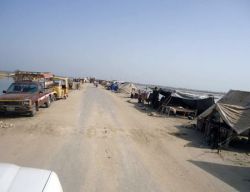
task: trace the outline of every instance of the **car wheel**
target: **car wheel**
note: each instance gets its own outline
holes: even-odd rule
[[[50,107],[51,103],[51,98],[49,96],[46,103],[45,102],[45,107],[48,108]]]
[[[32,111],[30,113],[30,117],[34,117],[37,111],[37,106],[34,104],[32,107]]]

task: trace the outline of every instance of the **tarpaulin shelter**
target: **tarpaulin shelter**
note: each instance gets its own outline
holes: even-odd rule
[[[198,119],[203,119],[209,116],[216,111],[217,111],[224,122],[232,129],[238,134],[240,134],[250,129],[250,92],[231,90],[221,99],[215,104],[208,109],[199,116]]]
[[[112,83],[110,86],[110,90],[116,92],[118,89],[119,88],[117,83]]]
[[[171,106],[181,106],[181,107],[190,109],[195,110],[197,111],[197,115],[198,115],[202,113],[214,104],[214,98],[210,96],[206,95],[199,95],[186,92],[184,92],[176,90],[168,90],[160,89],[159,92],[162,95],[164,95],[165,99],[163,103],[164,105]]]
[[[131,91],[136,92],[138,91],[138,88],[132,83],[124,83],[119,86],[119,90],[118,91],[122,93],[130,94],[133,92]]]

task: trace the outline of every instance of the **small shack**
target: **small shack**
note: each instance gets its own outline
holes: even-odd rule
[[[197,120],[197,128],[203,132],[207,139],[209,143],[211,143],[216,146],[224,145],[228,145],[231,140],[236,136],[243,134],[248,137],[249,142],[250,130],[250,92],[242,91],[230,90],[225,96],[212,106],[199,116]]]

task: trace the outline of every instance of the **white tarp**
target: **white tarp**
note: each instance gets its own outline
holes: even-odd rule
[[[138,89],[137,88],[134,84],[130,83],[123,83],[125,84],[121,84],[119,87],[119,92],[130,94],[131,94],[131,93],[133,89],[136,93]]]
[[[175,91],[171,94],[171,96],[176,97],[182,98],[183,99],[196,100],[205,99],[210,97],[206,95],[199,95],[191,93],[179,91],[177,90]]]
[[[224,97],[211,107],[199,116],[199,118],[204,118],[211,114],[214,111],[212,110],[216,110],[220,113],[221,117],[225,122],[228,125],[235,131],[239,134],[243,133],[244,132],[249,129],[250,129],[250,92],[238,91],[230,90]]]

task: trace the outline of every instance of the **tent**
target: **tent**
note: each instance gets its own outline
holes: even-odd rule
[[[206,95],[199,95],[191,93],[181,91],[177,90],[167,90],[161,89],[160,88],[159,93],[165,97],[163,104],[169,106],[180,106],[184,108],[195,110],[197,110],[197,115],[201,114],[202,113],[214,104],[214,98],[210,96]]]
[[[240,134],[250,129],[250,92],[231,90],[225,96],[199,116],[198,119],[204,119],[209,116],[215,111],[217,111],[225,123],[238,134]]]
[[[131,93],[133,89],[135,93],[136,91],[137,93],[138,89],[133,83],[124,83],[120,85],[119,88],[119,92],[128,94],[132,94]]]

